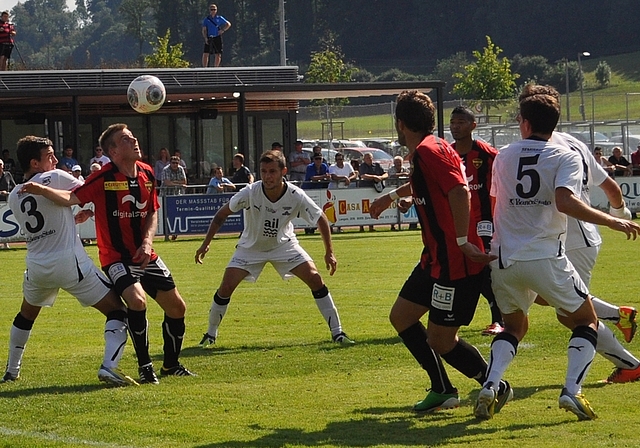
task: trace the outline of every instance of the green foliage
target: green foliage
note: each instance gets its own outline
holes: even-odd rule
[[[139,50],[139,57],[142,56],[143,49],[143,45],[155,34],[153,20],[153,0],[123,0],[118,9],[122,16],[126,25],[127,33],[133,37],[138,42]]]
[[[234,294],[214,349],[203,350],[196,346],[207,325],[212,295],[237,244],[237,234],[215,238],[204,265],[195,265],[192,257],[202,238],[181,237],[175,242],[156,241],[154,247],[171,271],[188,307],[181,362],[200,376],[193,378],[161,378],[159,385],[108,389],[95,378],[102,355],[104,318],[98,311],[83,308],[63,290],[53,308],[43,308],[32,330],[19,381],[0,385],[0,446],[39,448],[105,447],[310,448],[365,447],[369,448],[456,447],[492,448],[517,444],[518,448],[603,446],[632,447],[637,442],[638,412],[633,400],[640,392],[640,382],[607,386],[596,382],[610,374],[611,363],[597,356],[582,389],[600,417],[595,421],[577,422],[575,416],[558,409],[557,401],[564,378],[569,331],[557,323],[553,309],[533,306],[530,315],[530,329],[506,375],[515,390],[515,399],[490,421],[474,420],[472,406],[480,386],[446,364],[452,383],[459,389],[462,407],[429,415],[415,415],[410,407],[424,396],[429,383],[424,372],[408,352],[388,321],[388,314],[400,288],[418,260],[422,244],[419,231],[390,232],[379,226],[376,234],[359,234],[355,227],[333,237],[339,265],[334,277],[327,275],[322,262],[324,251],[320,236],[299,236],[302,246],[315,259],[340,312],[345,331],[357,341],[355,346],[342,348],[329,342],[329,333],[308,288],[296,279],[284,283],[269,264],[256,283],[243,283]],[[626,241],[623,235],[603,228],[604,241],[590,290],[611,302],[640,307],[637,291],[637,241]],[[20,306],[25,250],[15,243],[10,250],[2,251],[3,306],[0,310],[1,361],[5,361],[10,326]],[[488,304],[481,298],[472,325],[461,330],[461,336],[488,358],[491,339],[479,334],[489,322]],[[148,311],[150,350],[156,369],[162,363],[161,310],[150,298]],[[124,372],[135,376],[137,366],[130,340],[120,365]],[[394,248],[393,258],[381,258],[384,248]],[[97,248],[91,245],[87,250],[97,262]],[[370,256],[375,246],[380,256]],[[636,340],[627,348],[637,350]]]
[[[164,37],[158,37],[156,45],[152,44],[154,51],[152,54],[145,56],[144,60],[146,67],[153,68],[184,68],[189,67],[189,62],[183,59],[182,44],[169,45],[170,37],[170,30],[167,30]]]
[[[456,73],[462,73],[465,67],[470,64],[467,54],[464,52],[458,52],[448,58],[442,59],[437,61],[435,69],[432,74],[431,79],[438,80],[446,82],[445,99],[448,100],[454,98],[453,94],[453,87],[455,84],[457,79],[455,76]]]
[[[598,62],[595,72],[595,77],[597,82],[600,87],[605,87],[609,85],[611,81],[611,68],[606,61],[602,60]]]
[[[490,37],[486,36],[487,44],[482,53],[476,50],[472,53],[476,61],[466,66],[464,73],[458,73],[454,75],[459,81],[454,87],[454,91],[464,98],[476,100],[505,100],[513,98],[515,93],[517,74],[512,73],[510,61],[506,57],[502,58],[498,57],[503,51],[492,42]]]

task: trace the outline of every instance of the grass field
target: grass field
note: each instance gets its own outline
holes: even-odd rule
[[[336,275],[325,278],[339,309],[346,332],[358,342],[352,347],[335,346],[307,288],[297,279],[284,283],[269,266],[255,285],[245,283],[236,291],[220,331],[218,343],[211,351],[196,347],[206,327],[210,300],[237,241],[236,236],[216,238],[203,266],[196,266],[192,258],[200,240],[181,237],[175,242],[156,242],[155,248],[171,269],[188,307],[182,362],[199,377],[161,379],[160,385],[110,389],[98,382],[96,374],[103,352],[103,318],[96,310],[83,310],[67,293],[61,293],[55,306],[42,312],[32,332],[19,382],[0,385],[0,447],[421,447],[427,446],[520,447],[638,447],[638,398],[640,383],[605,386],[596,382],[610,374],[611,366],[602,358],[596,358],[583,390],[599,415],[599,420],[579,423],[574,415],[558,409],[557,401],[564,378],[568,332],[557,324],[551,309],[533,308],[531,328],[507,374],[516,396],[492,421],[475,421],[471,407],[480,385],[449,368],[449,372],[463,399],[461,408],[430,415],[416,415],[410,407],[424,396],[428,381],[388,323],[388,311],[399,289],[416,262],[422,246],[418,231],[384,232],[382,226],[376,234],[349,232],[334,236],[339,266]],[[603,230],[605,242],[593,280],[592,292],[610,301],[640,307],[637,284],[638,242],[626,242],[622,235]],[[5,359],[9,328],[19,307],[25,250],[16,246],[0,253],[3,305],[0,312],[0,363]],[[486,303],[482,298],[474,322],[460,333],[488,357],[490,340],[479,333],[490,321]],[[149,307],[151,350],[157,369],[161,363],[161,313],[154,303]],[[301,235],[302,244],[317,261],[322,259],[321,237]],[[132,375],[137,368],[130,344],[120,367]],[[632,351],[638,348],[637,340],[628,345]],[[94,246],[87,248],[94,258],[97,251]]]

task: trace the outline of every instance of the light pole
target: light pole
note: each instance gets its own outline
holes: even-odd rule
[[[565,67],[565,71],[566,91],[566,121],[570,123],[570,102],[569,81],[569,73],[568,58],[564,58]]]
[[[586,52],[578,53],[578,59],[580,79],[580,92],[581,98],[580,111],[583,121],[586,121],[586,117],[584,105],[584,88],[583,90],[584,85],[583,72],[581,62],[581,56],[588,57],[590,56],[590,53],[585,51]]]

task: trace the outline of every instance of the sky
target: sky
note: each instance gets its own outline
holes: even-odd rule
[[[11,11],[11,10],[18,2],[18,0],[0,0],[0,11],[4,11],[6,10]],[[74,10],[75,8],[75,0],[66,0],[67,5],[70,10]],[[22,0],[22,3],[24,3],[24,0]]]

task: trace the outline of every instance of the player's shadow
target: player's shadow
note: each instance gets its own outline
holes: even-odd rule
[[[396,446],[415,447],[434,446],[459,443],[466,444],[469,437],[479,436],[489,441],[496,432],[531,430],[531,423],[515,424],[504,427],[491,427],[476,419],[471,415],[464,421],[457,420],[448,424],[441,422],[452,421],[450,412],[442,412],[423,416],[417,415],[406,408],[371,408],[354,411],[360,416],[365,413],[365,417],[347,421],[330,423],[322,430],[310,432],[294,428],[271,428],[255,425],[249,426],[247,429],[269,433],[251,441],[243,440],[228,440],[221,442],[204,443],[196,446],[198,448],[280,447],[293,445],[307,447],[325,446],[329,444],[336,446],[364,447],[392,445]],[[416,420],[426,418],[432,421],[439,422],[437,426],[423,427],[416,426]],[[563,422],[536,425],[542,427],[563,426]],[[453,412],[466,412],[462,409]]]
[[[68,394],[91,393],[109,388],[109,386],[97,383],[95,384],[75,385],[63,386],[51,386],[28,388],[8,389],[0,390],[0,398],[11,398],[26,397],[42,395],[55,395]]]

